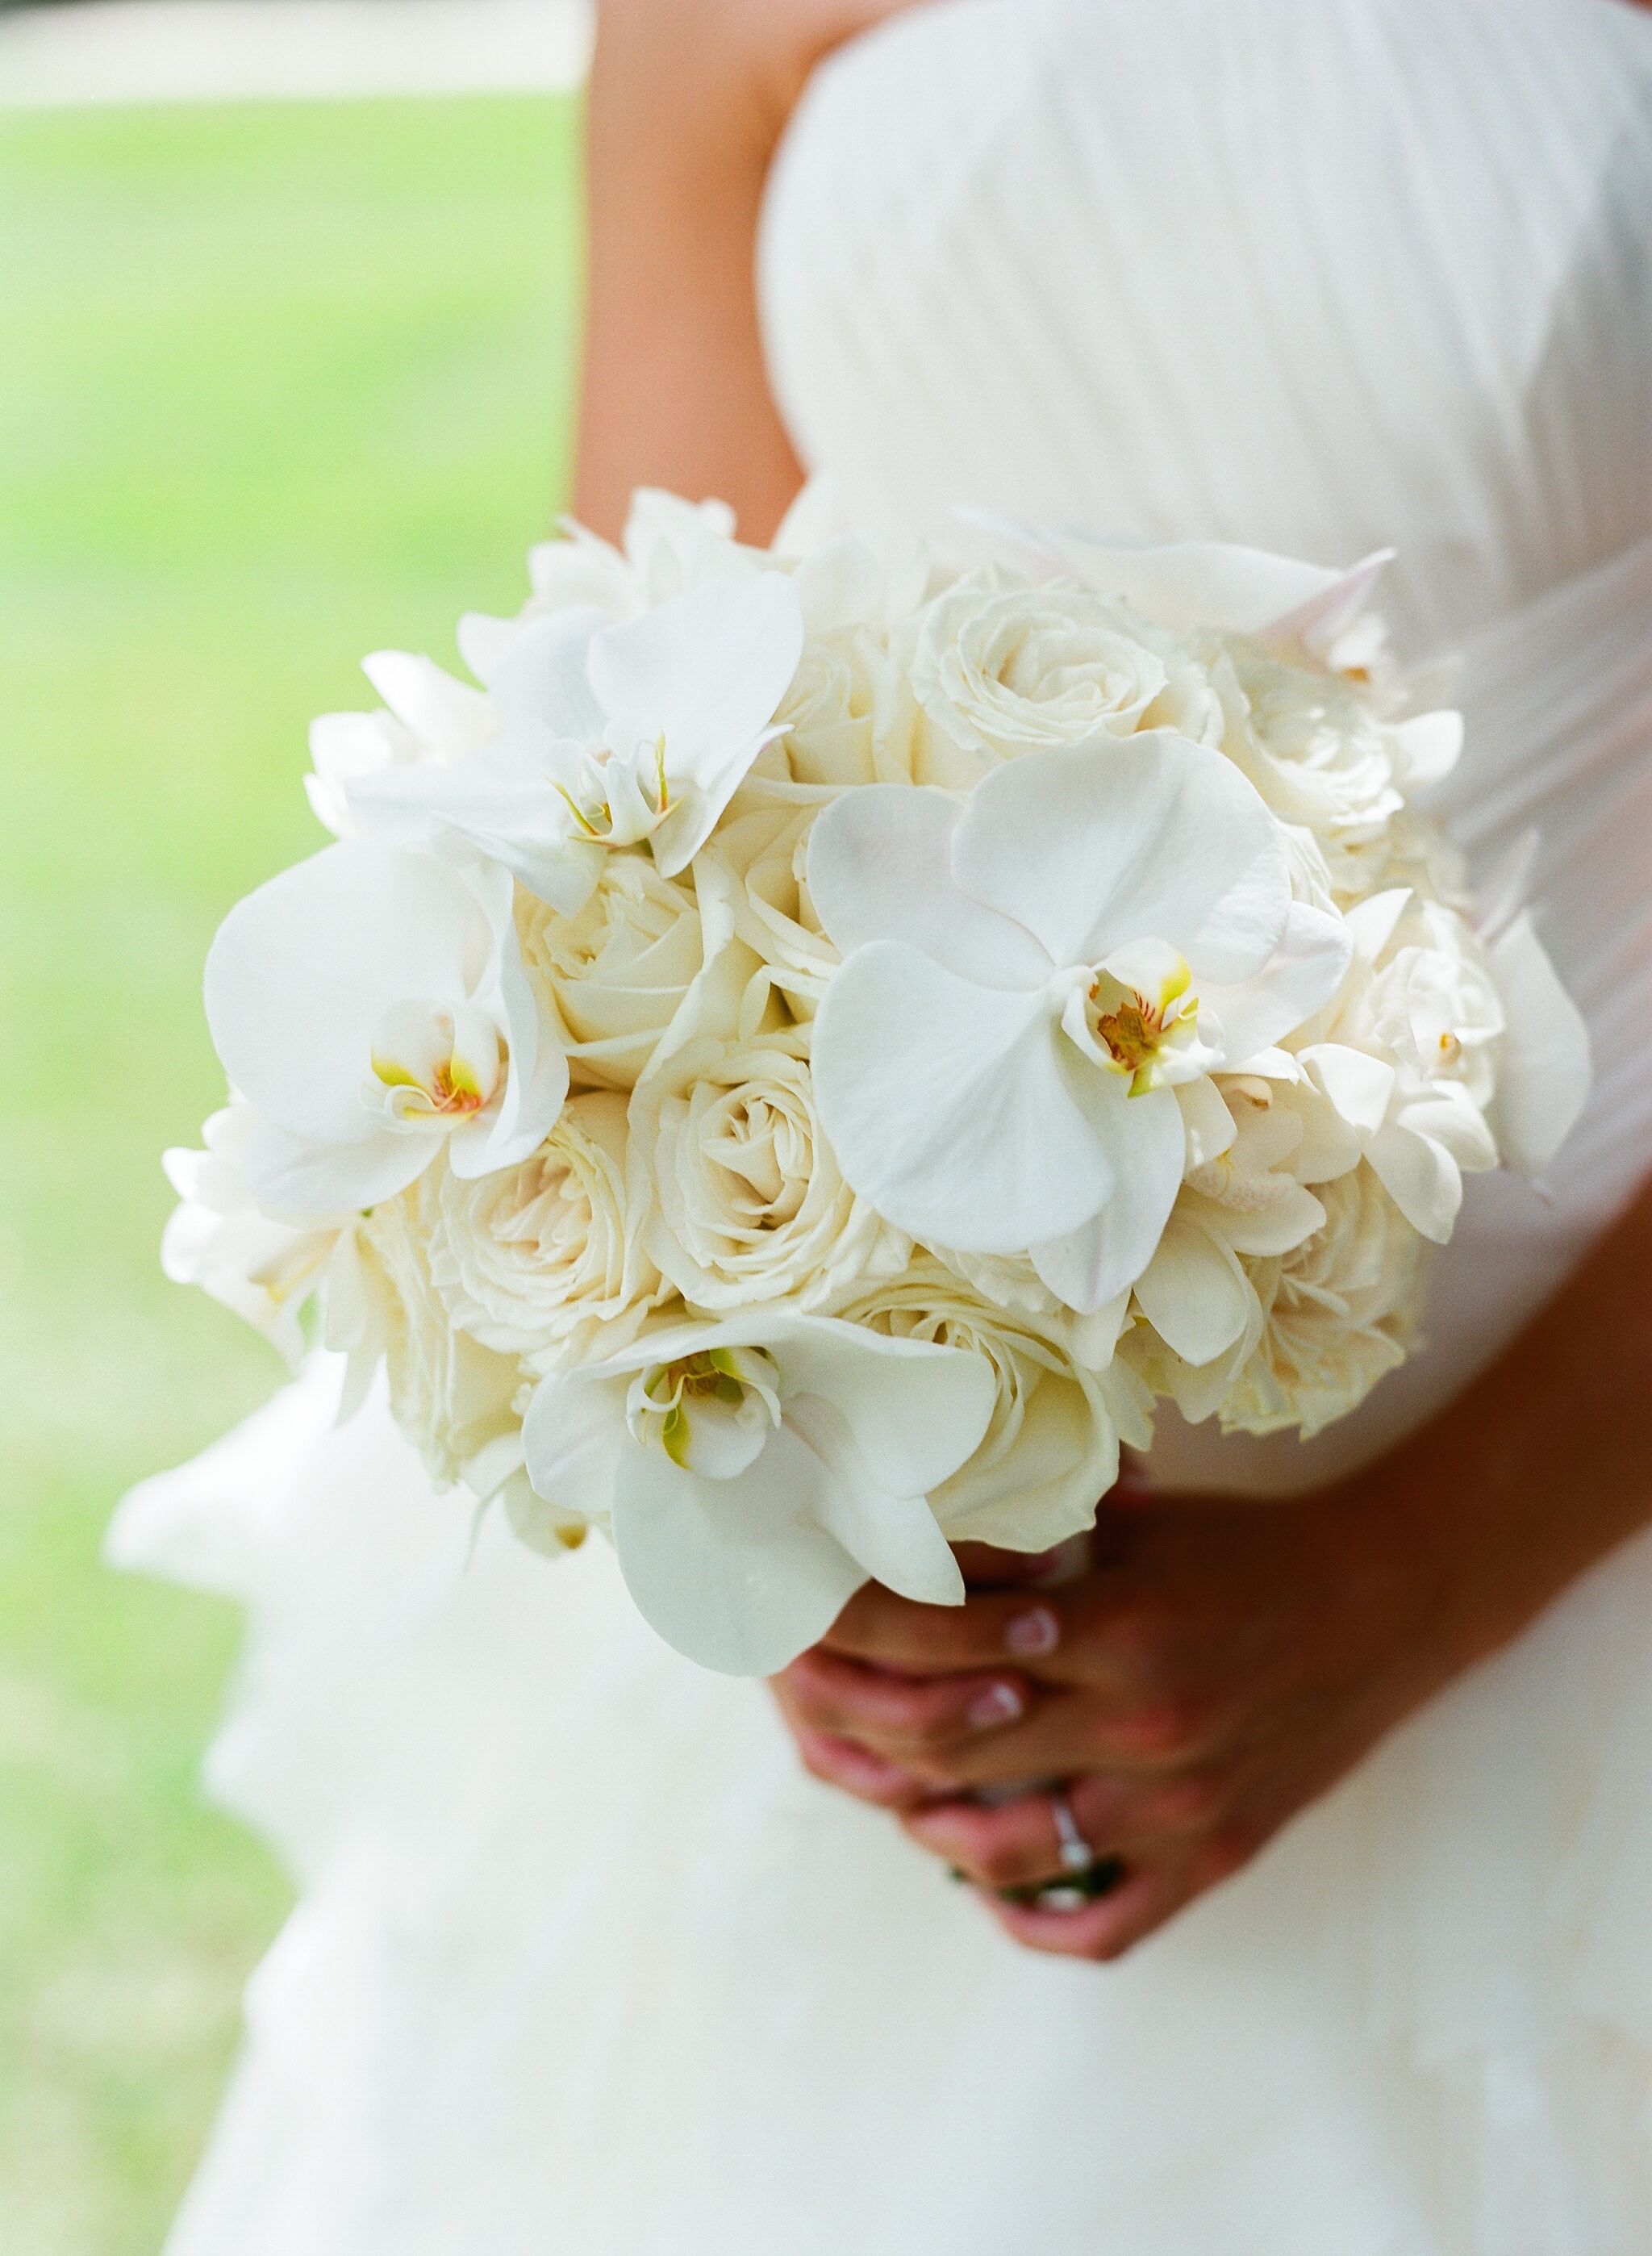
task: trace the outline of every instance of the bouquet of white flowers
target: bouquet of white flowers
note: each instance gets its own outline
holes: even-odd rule
[[[207,967],[207,1013],[234,1092],[197,1153],[175,1153],[167,1262],[298,1350],[310,1335],[349,1355],[348,1404],[387,1364],[391,1408],[439,1483],[499,1504],[527,1541],[554,1548],[604,1529],[642,1611],[672,1644],[715,1668],[772,1672],[816,1638],[868,1576],[922,1602],[961,1598],[955,1541],[1043,1551],[1087,1526],[1159,1397],[1233,1430],[1316,1429],[1355,1405],[1408,1352],[1425,1244],[1450,1236],[1467,1170],[1546,1166],[1578,1113],[1589,1077],[1585,1034],[1524,914],[1478,921],[1456,854],[1410,804],[1457,757],[1455,715],[1406,716],[1405,686],[1367,604],[1380,559],[1341,576],[1244,549],[1114,546],[1005,528],[972,527],[973,561],[840,533],[809,539],[807,501],[770,551],[739,545],[728,511],[643,493],[618,550],[575,528],[531,556],[533,596],[517,618],[467,617],[458,639],[477,687],[404,653],[368,661],[384,709],[317,723],[311,801],[340,841],[264,885],[226,919]]]

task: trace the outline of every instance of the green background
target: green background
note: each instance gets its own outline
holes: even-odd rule
[[[311,714],[373,701],[356,669],[363,652],[396,645],[450,659],[460,611],[517,606],[525,546],[547,529],[564,484],[578,291],[577,109],[568,101],[508,98],[52,114],[0,118],[0,2250],[4,2256],[150,2256],[188,2174],[235,2040],[238,1990],[285,1905],[284,1881],[258,1847],[203,1805],[195,1779],[238,1638],[228,1605],[104,1572],[97,1547],[123,1486],[191,1453],[270,1392],[279,1374],[268,1349],[208,1301],[159,1279],[156,1244],[171,1200],[158,1160],[222,1099],[199,1005],[199,966],[217,919],[252,883],[321,842],[300,789]]]

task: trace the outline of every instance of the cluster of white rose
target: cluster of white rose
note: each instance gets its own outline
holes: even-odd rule
[[[717,1667],[770,1670],[812,1639],[868,1576],[924,1601],[958,1598],[957,1540],[1042,1550],[1089,1524],[1125,1444],[1147,1446],[1155,1397],[1238,1430],[1315,1429],[1352,1407],[1408,1348],[1424,1244],[1451,1234],[1466,1170],[1545,1165],[1576,1115],[1588,1076],[1584,1033],[1523,915],[1477,929],[1456,857],[1410,805],[1457,755],[1455,716],[1412,716],[1367,604],[1370,582],[1234,548],[1121,548],[998,530],[982,562],[806,530],[806,508],[770,551],[740,546],[726,511],[643,494],[620,549],[574,530],[531,557],[533,596],[518,618],[462,623],[471,686],[404,653],[369,661],[384,709],[317,723],[311,799],[340,842],[271,881],[230,913],[207,965],[207,1015],[235,1093],[196,1153],[176,1153],[167,1262],[299,1351],[306,1308],[351,1362],[352,1402],[385,1364],[393,1411],[439,1480],[501,1504],[526,1539],[553,1547],[603,1526],[639,1604],[668,1639]]]

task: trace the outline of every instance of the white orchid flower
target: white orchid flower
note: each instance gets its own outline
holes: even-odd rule
[[[765,572],[692,591],[635,618],[615,622],[600,609],[579,608],[531,619],[497,654],[475,650],[503,730],[495,744],[455,768],[401,768],[360,779],[348,792],[352,815],[374,834],[404,844],[467,847],[512,870],[528,889],[565,914],[577,914],[594,890],[606,850],[647,844],[663,877],[675,876],[693,858],[763,748],[784,730],[773,722],[803,653],[804,629],[798,596],[784,575]]]
[[[1342,983],[1350,951],[1339,919],[1291,901],[1283,835],[1250,784],[1223,757],[1163,731],[1030,754],[988,774],[964,806],[936,790],[878,786],[850,793],[824,811],[812,833],[807,878],[819,916],[847,960],[827,991],[815,1024],[812,1060],[821,1117],[847,1181],[888,1219],[924,1241],[981,1252],[1030,1252],[1038,1274],[1071,1308],[1091,1314],[1139,1277],[1157,1246],[1183,1176],[1186,1144],[1177,1088],[1246,1064],[1321,1009]]]
[[[694,1660],[729,1674],[772,1674],[818,1639],[868,1576],[920,1603],[960,1604],[966,1593],[957,1563],[927,1500],[980,1447],[994,1410],[996,1384],[983,1357],[958,1349],[893,1337],[833,1319],[771,1308],[721,1322],[691,1322],[655,1332],[609,1361],[556,1372],[536,1391],[524,1425],[528,1476],[558,1525],[573,1511],[608,1522],[631,1596],[658,1633]]]
[[[339,838],[353,835],[357,826],[349,808],[349,789],[363,778],[395,768],[452,765],[482,750],[499,733],[499,716],[482,691],[446,673],[426,657],[390,650],[365,659],[362,668],[384,702],[376,712],[341,712],[321,716],[311,725],[310,740],[313,772],[304,779],[306,793],[317,818]]]
[[[566,1060],[542,1023],[517,951],[510,876],[498,868],[466,871],[432,857],[362,842],[335,845],[276,877],[231,910],[207,962],[206,1006],[214,1040],[232,1082],[256,1110],[259,1128],[241,1155],[248,1181],[261,1206],[300,1218],[372,1205],[407,1186],[444,1150],[455,1174],[472,1178],[519,1162],[537,1147],[558,1116],[568,1082]]]
[[[234,1103],[207,1119],[202,1132],[204,1149],[174,1148],[164,1153],[165,1170],[181,1202],[168,1220],[162,1240],[162,1271],[172,1281],[195,1285],[258,1329],[297,1370],[318,1335],[322,1344],[348,1358],[338,1415],[342,1423],[363,1401],[383,1354],[389,1327],[381,1290],[362,1257],[356,1209],[294,1222],[278,1220],[259,1207],[247,1179],[247,1160],[259,1151],[264,1132],[250,1105]],[[317,1334],[313,1336],[306,1321],[312,1309],[321,1315]]]
[[[1449,1240],[1463,1202],[1463,1176],[1505,1164],[1522,1174],[1538,1175],[1552,1161],[1581,1112],[1592,1079],[1588,1032],[1525,915],[1520,915],[1489,946],[1478,942],[1453,913],[1398,887],[1360,903],[1346,917],[1356,954],[1356,976],[1325,1040],[1303,1047],[1300,1063],[1358,1136],[1373,1168],[1412,1227],[1436,1244]]]

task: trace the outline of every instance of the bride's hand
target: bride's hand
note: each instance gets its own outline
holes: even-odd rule
[[[853,1793],[897,1811],[914,1837],[989,1891],[1060,1879],[1059,1842],[1051,1795],[1038,1791],[993,1809],[972,1799],[972,1789],[1051,1777],[1064,1781],[1079,1831],[1098,1858],[1119,1860],[1119,1885],[1085,1910],[1063,1914],[986,1899],[1011,1935],[1035,1948],[1087,1957],[1114,1957],[1240,1865],[1433,1691],[1520,1632],[1570,1583],[1652,1516],[1652,1334],[1646,1282],[1652,1271],[1651,1185],[1538,1317],[1458,1402],[1358,1478],[1316,1498],[1263,1505],[1208,1498],[1109,1497],[1082,1578],[1059,1587],[1031,1588],[1026,1562],[997,1564],[1019,1587],[976,1591],[960,1609],[916,1606],[870,1585],[851,1602],[826,1640],[777,1680],[779,1699],[812,1770]]]
[[[1020,1586],[979,1590],[957,1611],[911,1604],[870,1585],[850,1604],[827,1639],[777,1680],[777,1694],[809,1767],[819,1777],[897,1812],[913,1838],[986,1890],[988,1904],[1012,1936],[1037,1949],[1088,1958],[1114,1958],[1248,1861],[1292,1815],[1332,1787],[1379,1738],[1461,1667],[1479,1645],[1445,1550],[1422,1547],[1376,1496],[1344,1492],[1263,1508],[1220,1499],[1161,1498],[1137,1509],[1108,1502],[1082,1578],[1056,1589],[1029,1587],[1026,1562],[998,1563]],[[989,1808],[974,1792],[1034,1779],[1060,1779],[1083,1840],[1118,1878],[1108,1894],[1077,1911],[1008,1902],[993,1892],[1060,1881],[1063,1864],[1051,1794],[1037,1790]]]

